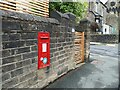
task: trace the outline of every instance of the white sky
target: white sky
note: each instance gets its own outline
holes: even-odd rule
[[[73,0],[75,1],[80,2],[84,2],[93,1],[97,1],[95,0]],[[52,2],[57,2],[62,0],[49,0]],[[105,4],[108,0],[99,0]],[[71,0],[65,0],[69,2],[69,1],[73,1]],[[40,1],[45,1],[43,0],[37,0]],[[5,0],[0,0],[0,1],[4,1]]]
[[[90,1],[90,2],[95,2],[96,0],[74,0],[75,2],[89,2]],[[108,0],[100,0],[101,2],[103,2],[104,5]],[[70,0],[66,0],[66,1],[70,1]],[[71,1],[72,1],[72,0]]]
[[[103,2],[104,5],[108,0],[101,0],[99,1]]]

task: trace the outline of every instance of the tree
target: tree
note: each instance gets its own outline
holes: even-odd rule
[[[85,15],[86,17],[88,7],[88,3],[86,2],[82,3],[78,2],[51,2],[50,5],[50,11],[55,10],[56,10],[63,13],[70,12],[76,15],[78,20],[79,19],[80,19],[84,17]]]

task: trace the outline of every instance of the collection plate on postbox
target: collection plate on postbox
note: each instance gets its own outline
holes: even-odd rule
[[[50,36],[48,32],[38,32],[38,69],[48,67],[46,66],[50,66]]]

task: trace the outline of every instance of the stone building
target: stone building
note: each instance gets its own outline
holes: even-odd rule
[[[96,2],[89,2],[89,13],[90,11],[89,16],[90,21],[94,22],[94,25],[92,25],[92,33],[101,32],[99,33],[104,33],[104,28],[109,25],[106,25],[106,17],[108,13],[107,11],[107,7],[104,3],[99,0],[94,1]]]
[[[118,34],[119,30],[118,26],[119,24],[118,25],[119,19],[118,18],[120,10],[120,0],[108,0],[106,4],[108,8],[107,10],[109,13],[108,15],[107,13],[106,21],[107,19],[107,24],[111,25],[112,28],[111,33],[114,34]]]

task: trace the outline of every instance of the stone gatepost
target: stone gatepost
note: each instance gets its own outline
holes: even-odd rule
[[[85,49],[84,53],[85,52],[84,56],[85,54],[85,62],[88,62],[89,61],[90,51],[90,21],[86,19],[84,19],[80,21],[79,25],[84,32],[84,36],[85,34],[84,38],[85,42],[84,40],[85,44],[84,43],[85,47],[84,45],[85,48],[84,51]]]

